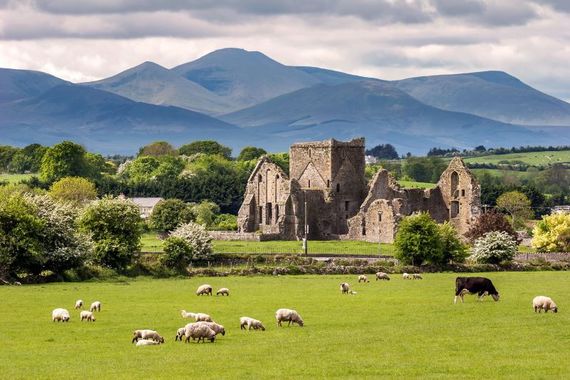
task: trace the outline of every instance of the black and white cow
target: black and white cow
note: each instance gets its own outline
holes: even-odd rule
[[[458,295],[460,297],[462,302],[464,302],[464,295],[469,293],[473,294],[477,293],[479,297],[479,300],[482,300],[485,295],[491,295],[495,301],[499,301],[499,294],[495,287],[490,279],[482,277],[456,277],[456,290],[455,294],[454,303],[456,303]]]

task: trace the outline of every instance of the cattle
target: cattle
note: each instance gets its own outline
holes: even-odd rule
[[[490,279],[482,277],[456,277],[456,285],[454,303],[458,302],[457,301],[458,295],[464,303],[464,295],[469,293],[472,294],[478,294],[480,302],[485,295],[491,295],[494,300],[497,301],[499,300],[499,294],[495,287]]]

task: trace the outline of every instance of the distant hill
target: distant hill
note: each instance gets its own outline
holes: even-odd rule
[[[39,95],[54,87],[68,82],[51,75],[42,72],[27,70],[6,69],[0,68],[0,103],[8,102],[16,100]]]

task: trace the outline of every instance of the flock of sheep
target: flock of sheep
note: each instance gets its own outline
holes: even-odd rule
[[[101,301],[94,301],[90,306],[89,310],[80,310],[80,320],[82,321],[95,322],[96,318],[95,319],[94,312],[96,311],[101,312]],[[52,311],[52,322],[69,322],[70,318],[70,314],[68,310],[63,308],[57,308]],[[83,300],[77,300],[74,308],[77,310],[81,309],[84,305]]]

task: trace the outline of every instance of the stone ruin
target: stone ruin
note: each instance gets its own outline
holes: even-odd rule
[[[427,212],[439,223],[450,221],[461,234],[465,234],[480,212],[480,186],[460,157],[454,157],[434,189],[416,189],[402,188],[387,170],[381,169],[368,184],[365,178],[365,147],[363,137],[347,142],[332,140],[293,144],[290,149],[289,176],[277,165],[265,156],[260,159],[248,180],[244,200],[238,214],[238,233],[259,233],[264,239],[297,240],[306,236],[312,240],[324,240],[345,239],[389,243],[393,242],[400,220],[405,216],[420,212]]]

